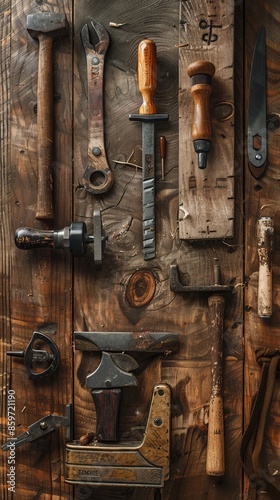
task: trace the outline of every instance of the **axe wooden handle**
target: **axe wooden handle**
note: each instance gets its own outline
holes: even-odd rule
[[[138,79],[139,89],[142,96],[143,101],[141,106],[139,110],[139,114],[155,114],[157,110],[155,105],[153,101],[156,88],[157,65],[156,60],[156,44],[151,40],[148,39],[141,41],[138,47]]]
[[[223,331],[224,309],[225,300],[223,295],[213,295],[209,297],[208,302],[211,325],[212,351],[212,386],[209,409],[208,435],[206,465],[206,474],[213,476],[220,476],[224,474],[225,470],[224,445],[224,425],[223,406],[222,383],[223,342]]]
[[[99,442],[114,442],[118,441],[118,425],[121,401],[122,397],[122,388],[113,388],[111,389],[92,389],[91,392],[95,406],[96,412],[96,437]]]
[[[51,220],[54,218],[53,204],[53,178],[52,174],[53,152],[53,67],[52,54],[53,38],[48,34],[42,33],[38,35],[39,43],[38,83],[37,96],[37,135],[38,165],[38,181],[36,211],[36,219]]]

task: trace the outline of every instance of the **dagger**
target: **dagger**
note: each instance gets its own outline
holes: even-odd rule
[[[138,79],[139,89],[142,96],[143,102],[139,110],[139,114],[129,114],[129,121],[142,121],[142,158],[143,180],[142,190],[143,200],[143,252],[144,260],[149,260],[155,258],[156,254],[155,229],[155,123],[162,121],[168,121],[169,117],[168,114],[157,114],[156,106],[153,102],[154,95],[156,88],[156,44],[151,40],[147,39],[139,43],[138,50]]]
[[[266,97],[266,40],[265,28],[262,26],[258,34],[254,50],[250,76],[249,93],[248,122],[248,136],[247,141],[249,168],[252,175],[256,178],[260,178],[263,174],[265,170],[267,157],[267,120]]]

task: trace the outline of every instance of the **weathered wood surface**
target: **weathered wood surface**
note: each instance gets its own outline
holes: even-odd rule
[[[245,158],[245,232],[246,239],[245,270],[247,284],[245,298],[245,406],[245,427],[248,423],[252,402],[258,387],[262,368],[256,362],[255,351],[257,347],[274,347],[279,348],[280,339],[279,328],[279,289],[280,285],[279,270],[279,170],[280,163],[279,154],[279,128],[274,131],[268,130],[268,159],[265,172],[261,179],[255,180],[249,171],[247,156]],[[266,29],[267,106],[267,113],[279,113],[279,106],[280,41],[279,26],[280,7],[278,2],[264,0],[253,4],[247,1],[245,17],[245,43],[247,48],[246,52],[245,79],[245,99],[248,100],[248,91],[249,77],[253,51],[258,32],[263,24]],[[263,319],[258,316],[257,304],[258,292],[259,259],[257,249],[257,224],[259,216],[272,216],[274,221],[274,250],[272,254],[273,312],[269,319]],[[280,488],[279,471],[279,458],[280,454],[278,434],[279,428],[279,385],[277,381],[275,388],[272,404],[267,422],[262,460],[264,470],[275,484]],[[248,489],[248,477],[246,483],[245,494]],[[260,498],[267,498],[268,495],[262,494]]]
[[[224,2],[209,2],[205,1],[195,2],[181,1],[179,58],[179,210],[179,235],[181,239],[192,240],[219,239],[232,238],[234,230],[234,92],[233,67],[234,47],[234,12],[235,2],[231,0]],[[212,92],[210,98],[210,113],[212,133],[212,143],[207,158],[207,164],[205,169],[199,169],[198,164],[198,155],[194,150],[192,134],[194,102],[194,97],[191,91],[191,79],[188,75],[187,69],[190,64],[200,60],[208,61],[213,64],[216,70],[212,80]],[[203,111],[206,98],[201,96],[201,103],[198,103],[199,115]],[[202,93],[200,86],[196,84],[198,94]],[[205,127],[205,112],[201,122]],[[199,139],[209,137],[199,135]]]

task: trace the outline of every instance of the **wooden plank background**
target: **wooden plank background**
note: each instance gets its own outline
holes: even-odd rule
[[[1,357],[1,445],[7,440],[7,392],[10,388],[16,392],[16,434],[22,432],[32,423],[48,413],[65,414],[65,405],[73,401],[75,422],[74,433],[76,439],[95,428],[95,410],[89,391],[84,388],[86,375],[92,371],[97,362],[96,356],[73,350],[73,330],[103,331],[173,331],[180,335],[179,353],[165,359],[152,361],[140,376],[138,387],[125,391],[121,414],[120,427],[123,438],[129,440],[141,437],[146,421],[153,385],[161,379],[172,387],[172,428],[171,475],[162,493],[164,500],[246,498],[248,483],[243,489],[243,475],[239,460],[239,450],[243,428],[247,423],[260,372],[254,358],[255,347],[260,343],[274,345],[278,340],[278,191],[278,131],[269,132],[269,162],[265,176],[257,182],[250,176],[245,160],[245,132],[243,128],[243,91],[247,97],[248,77],[253,47],[260,22],[265,22],[268,35],[268,102],[270,111],[279,112],[279,7],[276,1],[259,0],[250,6],[249,2],[235,2],[235,55],[234,64],[235,86],[235,208],[234,237],[231,241],[181,242],[178,231],[179,196],[178,165],[178,45],[181,26],[179,1],[163,0],[110,2],[110,7],[102,0],[86,1],[48,0],[44,2],[6,0],[0,4],[1,48],[1,242],[1,324],[2,328]],[[38,46],[26,31],[26,15],[40,11],[65,12],[69,21],[69,38],[56,40],[54,47],[54,90],[59,97],[54,104],[55,116],[55,215],[54,228],[61,228],[73,221],[85,221],[91,232],[93,209],[102,210],[103,224],[108,237],[102,270],[95,270],[91,248],[84,258],[75,259],[63,252],[50,250],[21,252],[13,244],[14,229],[21,226],[44,228],[44,224],[35,220],[36,180],[36,106]],[[161,165],[157,163],[156,190],[157,258],[144,263],[142,255],[141,144],[141,124],[128,122],[128,114],[137,112],[141,103],[137,80],[137,46],[144,37],[156,41],[158,54],[156,103],[159,113],[169,112],[169,123],[157,126],[157,159],[159,155],[158,137],[165,134],[167,140],[166,179],[161,181]],[[1,451],[0,498],[41,499],[153,499],[155,492],[150,489],[69,487],[64,483],[65,430],[52,433],[46,441],[16,449],[16,493],[13,497],[8,490],[8,454]],[[224,334],[224,399],[226,474],[218,480],[207,476],[205,470],[209,400],[211,388],[211,343],[207,300],[199,294],[187,295],[170,291],[170,264],[178,264],[182,283],[209,284],[213,282],[213,257],[219,257],[223,283],[235,282],[235,293],[226,304]],[[105,67],[105,122],[107,157],[115,175],[115,183],[111,192],[97,197],[86,192],[79,182],[87,160],[87,104],[86,61],[80,38],[81,27],[90,20],[99,21],[107,28],[111,40]],[[259,320],[256,311],[258,261],[256,249],[256,222],[260,214],[267,215],[272,213],[275,220],[275,249],[273,257],[274,287],[274,314],[269,321]],[[48,332],[60,348],[61,362],[58,372],[45,382],[28,381],[22,362],[5,358],[7,348],[24,349],[36,329]],[[138,308],[130,306],[126,294],[130,278],[137,272],[150,272],[156,283],[154,298],[147,304]],[[278,463],[280,453],[278,443],[279,411],[277,405],[279,387],[277,386],[270,417],[266,445],[267,463]],[[189,4],[197,13],[202,2],[192,0]],[[121,28],[108,27],[110,22],[125,23]],[[244,293],[243,262],[248,283]],[[243,198],[243,161],[245,178],[245,198]],[[243,51],[247,58],[243,76]],[[135,167],[117,162],[131,162]],[[242,34],[245,19],[245,40]]]

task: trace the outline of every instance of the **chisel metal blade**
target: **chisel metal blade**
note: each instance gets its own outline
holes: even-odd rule
[[[254,51],[251,69],[249,91],[248,122],[248,153],[249,167],[252,174],[255,178],[259,178],[264,172],[266,166],[267,154],[267,117],[266,94],[266,37],[265,28],[261,27],[259,31]]]

